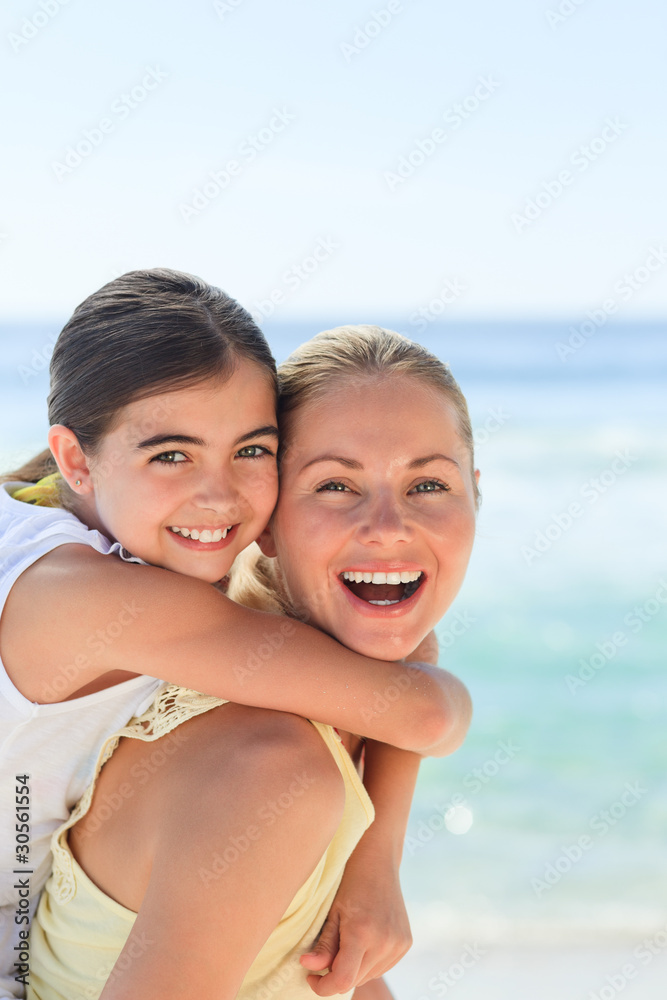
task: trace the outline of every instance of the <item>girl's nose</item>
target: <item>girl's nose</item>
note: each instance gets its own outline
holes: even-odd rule
[[[213,511],[231,524],[241,520],[243,504],[241,496],[232,477],[224,476],[218,472],[214,474],[209,474],[201,477],[193,497],[194,505],[203,510]]]

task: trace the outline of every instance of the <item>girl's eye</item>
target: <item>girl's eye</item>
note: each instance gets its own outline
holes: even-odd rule
[[[252,446],[247,446],[241,449],[237,452],[237,457],[254,459],[263,457],[265,455],[273,456],[274,453],[269,449],[263,446],[257,445],[250,445]]]
[[[350,491],[348,486],[342,482],[334,481],[330,481],[317,487],[316,492],[341,492]]]
[[[423,493],[446,492],[451,489],[448,485],[437,480],[429,480],[417,484],[410,492],[417,493]]]
[[[150,462],[157,462],[163,464],[179,464],[187,460],[186,456],[181,451],[168,451],[157,455],[152,458]]]

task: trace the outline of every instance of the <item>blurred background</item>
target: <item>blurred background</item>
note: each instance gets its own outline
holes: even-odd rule
[[[0,466],[9,468],[45,445],[48,360],[57,331],[80,299],[126,269],[163,265],[197,273],[237,297],[261,323],[279,360],[318,330],[348,322],[377,322],[421,341],[450,364],[470,402],[483,497],[475,552],[463,591],[440,625],[441,661],[469,684],[477,708],[468,741],[450,760],[425,762],[409,827],[402,874],[416,945],[388,978],[400,1000],[453,996],[459,1000],[611,1000],[622,991],[635,1000],[664,998],[667,979],[667,918],[664,831],[667,824],[664,645],[667,615],[667,555],[664,539],[667,220],[664,184],[665,7],[659,0],[514,0],[460,4],[427,0],[230,2],[6,0],[1,10],[3,142],[0,224]]]

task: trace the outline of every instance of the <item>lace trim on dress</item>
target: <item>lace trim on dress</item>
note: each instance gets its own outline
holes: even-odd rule
[[[71,851],[62,843],[67,830],[86,814],[90,807],[98,776],[103,766],[112,755],[122,737],[134,738],[147,742],[158,740],[188,720],[226,703],[226,700],[209,696],[169,683],[159,691],[150,707],[140,716],[132,718],[126,726],[107,738],[99,753],[91,782],[67,820],[52,834],[51,847],[53,855],[52,896],[60,905],[69,902],[76,893],[76,884]]]

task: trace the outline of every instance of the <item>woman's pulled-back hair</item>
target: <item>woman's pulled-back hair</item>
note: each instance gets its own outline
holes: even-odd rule
[[[166,268],[129,272],[112,281],[84,300],[76,309],[58,337],[50,364],[51,386],[48,404],[49,424],[63,424],[74,432],[86,456],[95,456],[104,435],[111,431],[121,409],[135,400],[217,378],[223,381],[231,376],[240,358],[257,362],[275,387],[275,364],[266,340],[248,312],[224,292],[191,275]],[[17,471],[1,478],[32,482],[57,469],[48,449]]]
[[[458,431],[469,453],[471,474],[475,503],[479,503],[479,493],[474,472],[474,441],[467,403],[447,364],[441,361],[422,346],[395,332],[371,325],[343,326],[320,333],[298,348],[278,368],[279,401],[278,406],[282,451],[290,447],[291,415],[312,400],[316,400],[344,381],[370,377],[387,378],[396,375],[410,376],[421,381],[449,399],[458,419]],[[263,557],[256,546],[252,546],[237,558],[232,571],[228,595],[240,603],[264,610],[282,610],[293,614],[274,561]]]

